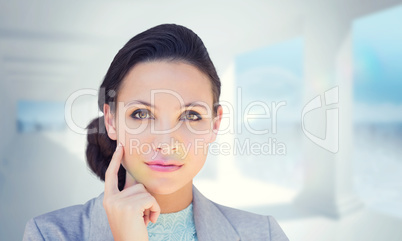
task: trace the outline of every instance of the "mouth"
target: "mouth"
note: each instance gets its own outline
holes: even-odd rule
[[[172,161],[154,160],[155,161],[146,162],[146,165],[152,170],[162,172],[171,172],[175,171],[179,169],[183,166],[183,163],[174,162]]]

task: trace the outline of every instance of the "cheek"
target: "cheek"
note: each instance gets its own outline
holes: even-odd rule
[[[125,149],[130,152],[128,153],[131,158],[140,159],[138,158],[145,159],[143,158],[148,159],[153,155],[155,151],[154,148],[154,144],[151,142],[150,137],[151,135],[149,131],[145,131],[140,134],[136,134],[124,133],[125,138],[125,145],[126,143]]]
[[[211,135],[213,134],[211,129],[209,123],[201,123],[203,124],[192,125],[186,126],[183,131],[183,137],[186,137],[187,141],[194,143],[192,144],[208,143],[211,139]]]
[[[129,140],[127,140],[128,137],[132,137],[144,135],[144,133],[148,130],[150,126],[150,122],[148,121],[141,121],[135,120],[128,116],[122,116],[119,118],[118,127],[118,136],[119,140],[123,143],[128,143]]]
[[[137,135],[132,135],[125,133],[125,138],[126,142],[125,149],[125,154],[122,163],[127,171],[134,179],[139,180],[143,180],[146,178],[146,174],[144,171],[144,163],[150,159],[146,153],[151,153],[150,146],[143,143],[142,141],[142,137]],[[148,155],[151,156],[151,154]]]
[[[206,157],[208,150],[208,145],[210,138],[211,137],[209,133],[205,134],[195,134],[191,131],[187,129],[182,132],[181,154],[186,154],[187,159],[191,159],[195,158],[198,159]]]
[[[197,122],[187,122],[183,123],[183,124],[188,131],[192,133],[191,134],[195,135],[199,135],[201,136],[211,132],[212,129],[211,122],[205,119]]]
[[[190,122],[184,123],[180,130],[180,134],[181,140],[187,149],[189,154],[195,156],[203,156],[207,154],[208,150],[208,144],[210,141],[213,133],[211,127],[211,123],[206,120],[198,122]]]
[[[132,147],[138,145],[138,143],[143,143],[149,135],[150,123],[146,121],[142,121],[134,120],[128,117],[125,119],[120,119],[119,121],[118,132],[118,140],[124,144],[125,144],[125,147]]]

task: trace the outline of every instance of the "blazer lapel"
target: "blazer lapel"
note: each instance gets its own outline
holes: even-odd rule
[[[214,203],[201,194],[193,184],[193,211],[195,224],[197,233],[197,237],[199,241],[226,240],[232,240],[236,241],[240,240],[240,239],[237,233],[226,217],[223,214],[214,204]]]

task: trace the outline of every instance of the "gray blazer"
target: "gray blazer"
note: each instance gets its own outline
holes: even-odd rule
[[[276,221],[272,216],[264,216],[220,205],[211,201],[204,196],[193,186],[193,210],[197,236],[199,241],[249,240],[256,241],[261,240],[284,241],[288,241],[288,239]],[[93,199],[82,205],[76,205],[58,210],[33,218],[27,223],[23,239],[24,241],[33,240],[88,240],[92,241],[109,240],[113,240],[113,238],[103,205],[103,194]]]

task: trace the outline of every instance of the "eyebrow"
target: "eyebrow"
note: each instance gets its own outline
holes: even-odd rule
[[[145,106],[157,109],[155,106],[155,105],[149,103],[145,101],[139,100],[132,100],[125,104],[124,107],[127,108],[129,106],[136,104],[141,104]],[[197,103],[197,101],[195,102],[191,102],[187,104],[184,105],[184,107],[189,107],[191,106],[204,108],[206,111],[207,109],[204,105]]]

